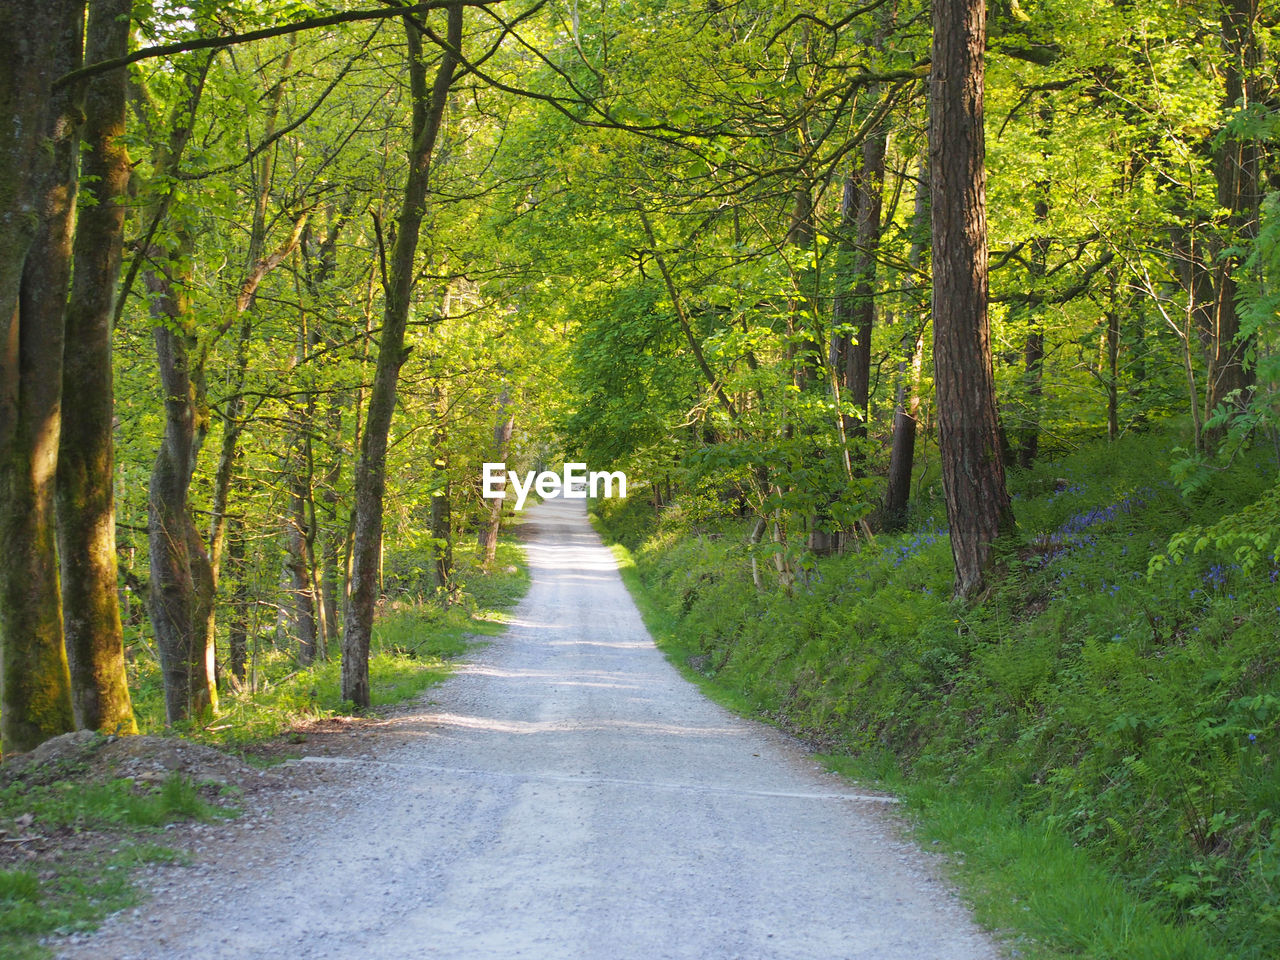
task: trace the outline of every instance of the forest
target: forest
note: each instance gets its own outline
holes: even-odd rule
[[[482,497],[483,463],[557,470],[568,460],[628,475],[628,499],[592,505],[654,617],[699,681],[745,699],[746,708],[864,766],[991,796],[1103,863],[1175,927],[1204,932],[1222,956],[1269,957],[1280,938],[1278,616],[1280,609],[1280,8],[1257,0],[789,0],[230,0],[10,0],[0,9],[0,265],[0,738],[7,756],[78,728],[113,734],[234,728],[273,683],[323,690],[326,710],[367,713],[395,656],[413,658],[415,623],[471,630],[502,593],[519,593],[512,504]]]

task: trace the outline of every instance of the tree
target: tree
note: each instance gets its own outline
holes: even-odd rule
[[[892,533],[906,526],[915,453],[920,402],[919,382],[923,356],[926,310],[927,304],[908,300],[904,316],[900,318],[904,330],[900,338],[900,356],[895,387],[895,402],[884,514],[884,528]],[[909,288],[914,290],[916,282],[913,272],[922,270],[929,245],[929,220],[928,169],[922,169],[918,179],[910,231],[911,237],[908,258]]]
[[[52,81],[80,64],[85,4],[76,0],[52,0],[30,7],[7,3],[0,14],[0,100],[5,104],[0,143],[3,171],[0,175],[0,548],[5,560],[0,566],[0,736],[5,752],[26,750],[74,726],[69,673],[63,632],[55,528],[55,480],[61,421],[62,355],[76,193],[79,106],[68,88],[52,94]]]
[[[396,400],[400,369],[407,358],[404,343],[415,276],[415,260],[427,201],[432,159],[459,59],[462,40],[463,8],[459,4],[448,8],[445,42],[433,85],[428,89],[420,28],[413,18],[405,17],[413,114],[413,137],[394,246],[384,291],[384,308],[377,362],[356,469],[351,576],[343,620],[342,663],[342,696],[362,711],[370,706],[368,662],[377,595],[382,533],[388,438]]]
[[[494,425],[492,450],[493,462],[505,462],[508,456],[514,427],[514,412],[509,388],[505,384],[498,402],[497,418]],[[485,566],[492,565],[496,555],[503,503],[503,499],[494,499],[489,504],[488,515],[479,533],[478,544]]]
[[[1220,33],[1225,55],[1223,59],[1224,86],[1222,111],[1226,121],[1213,148],[1212,162],[1218,205],[1228,212],[1227,225],[1213,243],[1213,295],[1207,340],[1209,345],[1206,407],[1211,410],[1230,400],[1237,409],[1245,407],[1255,378],[1245,359],[1252,350],[1252,339],[1242,335],[1237,303],[1243,258],[1239,252],[1258,236],[1264,152],[1258,137],[1240,130],[1258,119],[1264,87],[1261,44],[1258,34],[1261,6],[1256,0],[1225,0],[1220,5]],[[1217,430],[1214,434],[1220,438],[1225,431]]]
[[[933,308],[936,399],[939,424],[939,444],[955,573],[955,594],[969,598],[983,588],[989,571],[994,540],[1013,530],[1013,514],[1005,483],[998,424],[987,312],[988,302],[983,59],[985,44],[985,0],[935,0],[933,11],[933,48],[930,87],[929,140],[933,253]]]
[[[64,625],[76,726],[111,733],[131,733],[137,730],[127,685],[118,591],[114,488],[112,330],[121,259],[126,194],[130,177],[130,159],[125,144],[127,72],[117,71],[95,77],[86,82],[84,151],[81,174],[88,201],[80,211],[73,248],[74,264],[66,324],[62,394],[74,400],[63,404],[57,475],[58,544]],[[130,29],[131,0],[101,0],[90,5],[85,56],[91,62],[126,54]]]

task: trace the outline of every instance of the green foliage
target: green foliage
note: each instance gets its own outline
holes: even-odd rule
[[[998,798],[980,796],[939,780],[904,779],[885,766],[840,756],[827,758],[832,768],[847,775],[864,778],[888,774],[886,785],[904,800],[920,841],[950,853],[958,876],[980,922],[1006,933],[1019,956],[1046,958],[1078,957],[1108,960],[1118,957],[1217,960],[1221,957],[1198,930],[1173,923],[1087,856],[1086,850],[1052,828],[1023,820]]]
[[[938,831],[946,818],[976,817],[971,830],[945,829],[972,864],[987,856],[976,884],[1019,899],[1017,927],[1073,956],[1270,957],[1280,899],[1271,844],[1280,795],[1273,765],[1280,742],[1280,702],[1275,695],[1275,568],[1247,567],[1212,546],[1148,573],[1148,557],[1190,524],[1209,526],[1271,492],[1265,458],[1245,457],[1190,500],[1161,476],[1171,457],[1168,432],[1083,448],[1073,456],[1012,477],[1021,539],[1006,550],[1002,583],[973,608],[949,601],[951,563],[945,530],[926,514],[909,534],[880,538],[847,555],[816,561],[790,592],[752,584],[746,531],[740,521],[694,524],[678,505],[653,520],[651,505],[628,504],[606,511],[606,526],[625,532],[663,644],[696,669],[699,680],[732,691],[755,712],[837,753],[851,754],[872,767],[894,756],[920,799],[950,791],[948,813],[921,814]],[[1083,851],[1094,865],[1073,892],[1071,878]],[[1115,896],[1107,876],[1122,878],[1129,893]]]
[[[175,771],[154,787],[141,786],[130,779],[120,779],[96,784],[62,781],[47,785],[31,785],[19,780],[0,790],[0,820],[12,821],[29,813],[40,827],[51,830],[64,829],[79,830],[112,827],[157,827],[182,819],[210,820],[231,816],[227,809],[210,804],[200,796],[197,786],[190,778]]]
[[[407,573],[404,598],[384,601],[374,622],[370,663],[371,702],[375,708],[407,700],[445,679],[453,671],[450,661],[463,653],[475,638],[500,633],[504,628],[504,610],[517,602],[528,588],[529,578],[521,547],[510,539],[502,539],[493,569],[481,571],[471,546],[459,552],[457,589],[451,597],[423,599],[412,590]],[[331,658],[299,670],[292,651],[277,647],[265,636],[245,686],[222,694],[218,716],[209,721],[181,723],[175,731],[186,737],[215,744],[242,746],[281,734],[299,722],[350,712],[350,704],[341,700],[340,661]],[[163,691],[155,662],[139,657],[131,667],[135,709],[142,732],[153,733],[164,729]],[[412,572],[419,558],[392,554],[388,567]]]
[[[1193,493],[1213,483],[1218,473],[1258,442],[1274,447],[1270,465],[1274,476],[1277,464],[1274,449],[1280,433],[1277,402],[1280,397],[1280,269],[1280,192],[1271,192],[1262,204],[1260,229],[1249,250],[1240,292],[1240,341],[1248,346],[1246,358],[1257,384],[1246,396],[1233,395],[1213,411],[1205,426],[1223,431],[1221,444],[1209,453],[1191,452],[1174,463],[1175,476],[1186,491]],[[1280,483],[1263,496],[1208,524],[1193,524],[1170,539],[1164,554],[1152,559],[1153,571],[1207,550],[1231,554],[1234,562],[1248,571],[1280,561]],[[1255,117],[1254,125],[1241,132],[1258,132],[1263,121]],[[1266,114],[1266,124],[1275,125],[1275,116]]]
[[[138,895],[129,880],[129,870],[146,863],[174,861],[180,857],[175,850],[141,839],[169,823],[185,820],[211,821],[235,816],[235,809],[210,803],[201,796],[199,785],[176,770],[156,785],[122,778],[104,782],[62,781],[33,785],[19,779],[0,789],[0,822],[9,836],[44,835],[88,830],[110,831],[115,839],[108,857],[91,847],[87,852],[74,850],[40,862],[40,871],[20,869],[0,870],[0,955],[17,960],[42,960],[51,954],[36,939],[51,934],[65,934],[93,930],[106,915],[137,903]]]
[[[146,863],[172,862],[181,858],[174,850],[151,843],[124,841],[116,853],[104,858],[77,856],[60,862],[56,869],[40,872],[22,869],[0,870],[0,954],[9,960],[46,960],[52,952],[38,942],[38,938],[52,934],[91,932],[108,915],[136,904],[140,898],[128,879],[128,870]]]

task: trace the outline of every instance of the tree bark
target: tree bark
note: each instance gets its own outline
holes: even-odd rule
[[[149,271],[145,278],[157,312],[154,336],[165,413],[163,438],[152,469],[148,501],[149,544],[151,561],[151,614],[164,681],[167,723],[172,723],[216,709],[217,700],[214,651],[207,641],[206,627],[215,587],[211,563],[190,511],[189,492],[196,459],[207,428],[193,377],[192,355],[198,348],[185,290],[191,279],[182,273],[186,267],[172,266],[168,277]],[[191,239],[182,232],[174,259],[177,264],[190,263]]]
[[[165,431],[153,468],[149,492],[149,537],[151,553],[151,612],[164,676],[167,723],[216,710],[215,601],[229,491],[240,423],[236,409],[226,424],[215,487],[209,553],[192,516],[188,495],[197,460],[209,426],[210,413],[206,400],[206,360],[212,344],[240,318],[242,348],[249,332],[242,327],[262,279],[296,249],[307,219],[302,213],[282,247],[267,256],[260,255],[265,237],[261,222],[266,187],[262,185],[256,205],[247,266],[233,304],[216,328],[200,336],[187,296],[193,239],[181,222],[175,227],[176,247],[169,251],[154,243],[146,255],[157,266],[147,271],[144,281],[152,294],[158,369],[164,398]],[[158,147],[154,165],[158,177],[177,172],[181,155],[189,138],[209,65],[205,60],[189,80],[187,99],[178,105],[168,141]],[[168,196],[152,204],[151,219],[164,215]]]
[[[309,665],[316,659],[319,645],[319,630],[313,556],[314,528],[308,509],[311,494],[310,486],[311,456],[308,441],[303,433],[286,468],[290,474],[289,495],[290,505],[286,522],[286,563],[289,575],[298,645],[298,663],[303,666]]]
[[[983,54],[985,43],[985,0],[934,0],[929,135],[934,273],[933,298],[935,377],[939,423],[939,443],[955,573],[954,590],[958,597],[971,597],[984,587],[992,557],[992,543],[1014,527],[1002,462],[988,325],[987,240],[985,189],[985,142],[983,126]]]
[[[198,403],[199,381],[198,343],[187,294],[190,283],[190,260],[194,243],[185,227],[179,224],[170,243],[153,243],[141,254],[151,266],[144,272],[144,282],[150,294],[158,370],[164,415],[164,432],[152,469],[148,492],[148,535],[151,571],[149,605],[165,690],[166,722],[171,723],[215,709],[217,700],[213,651],[206,646],[205,626],[213,598],[213,572],[187,501],[195,460],[207,429],[207,414]],[[190,135],[208,71],[208,59],[203,57],[186,79],[186,94],[173,108],[168,139],[157,144],[152,161],[157,181],[177,171]],[[157,223],[169,209],[170,193],[155,197],[147,209],[146,222]]]
[[[286,245],[269,257],[265,257],[267,208],[273,179],[274,153],[266,150],[257,165],[257,181],[243,277],[235,301],[235,315],[240,319],[235,363],[228,391],[229,396],[221,412],[222,438],[215,475],[209,530],[209,554],[215,586],[220,575],[229,503],[240,436],[246,425],[242,419],[244,408],[243,390],[247,376],[249,347],[252,336],[254,298],[261,279],[297,247],[306,223],[306,215],[300,217]],[[284,88],[283,81],[278,81],[268,93],[263,139],[273,136]],[[285,55],[280,68],[282,74],[287,74],[291,67],[293,53],[291,48]],[[212,618],[207,626],[209,642],[213,642],[214,622]]]
[[[867,136],[863,146],[861,164],[853,179],[856,192],[856,236],[853,263],[853,284],[848,321],[853,327],[853,335],[846,354],[845,379],[849,400],[858,411],[858,418],[847,428],[851,436],[866,438],[868,429],[870,389],[871,342],[875,312],[876,253],[880,241],[887,128],[883,123]]]
[[[1025,422],[1019,427],[1020,442],[1017,454],[1019,466],[1028,470],[1038,456],[1041,427],[1043,395],[1043,363],[1045,355],[1045,334],[1042,320],[1043,304],[1028,304],[1026,308],[1029,328],[1024,344],[1024,377],[1027,393]],[[1049,214],[1050,181],[1036,182],[1036,198],[1033,210],[1034,222],[1040,233],[1032,241],[1032,253],[1028,265],[1029,279],[1034,290],[1042,284],[1047,272],[1049,240],[1043,233]],[[1041,124],[1036,135],[1043,144],[1049,138],[1053,116],[1052,106],[1046,92],[1037,111]],[[1047,147],[1042,147],[1042,155],[1047,155]]]
[[[321,600],[328,632],[326,639],[326,656],[332,656],[335,641],[340,635],[338,616],[340,597],[345,596],[345,568],[343,564],[348,525],[342,510],[337,487],[342,473],[342,422],[344,399],[335,399],[330,404],[327,413],[330,459],[324,475],[321,499],[326,520],[321,533]]]
[[[437,475],[436,480],[440,484],[439,491],[431,497],[430,531],[434,544],[434,581],[437,592],[446,601],[452,595],[453,549],[451,486],[446,455],[449,409],[445,391],[438,385],[435,390],[437,422],[432,441],[436,456],[433,465]]]
[[[514,426],[514,415],[511,411],[510,392],[508,387],[504,384],[498,403],[498,415],[493,433],[495,462],[505,462],[508,455]],[[486,569],[495,561],[503,505],[505,501],[501,499],[493,499],[488,502],[488,513],[478,539],[478,551],[482,559],[483,564]]]
[[[848,387],[848,371],[852,364],[849,351],[854,337],[848,330],[857,322],[851,279],[855,276],[856,262],[856,242],[858,225],[859,181],[858,170],[849,171],[842,186],[837,254],[837,290],[833,298],[833,326],[837,332],[832,335],[829,351],[829,363],[840,379],[844,392]],[[845,436],[851,436],[858,426],[854,417],[841,414]]]
[[[443,52],[433,86],[428,94],[419,30],[410,17],[405,19],[413,103],[413,143],[384,300],[384,314],[376,369],[369,397],[355,480],[351,580],[345,608],[342,659],[342,696],[361,711],[370,707],[368,660],[377,595],[388,438],[397,395],[399,371],[406,358],[404,342],[414,279],[414,263],[426,204],[431,161],[458,61],[462,37],[463,7],[448,7],[447,42],[450,49]]]
[[[1119,359],[1120,337],[1120,312],[1113,306],[1103,314],[1107,322],[1106,335],[1106,355],[1107,361],[1106,380],[1108,439],[1113,442],[1119,438]]]
[[[234,577],[235,586],[232,597],[230,622],[228,626],[229,646],[229,664],[232,675],[238,683],[243,684],[246,677],[249,593],[247,578],[245,532],[243,520],[237,517],[230,521],[229,528],[227,557],[229,569]]]
[[[79,108],[66,89],[51,96],[53,80],[80,65],[84,4],[75,0],[50,0],[34,5],[7,4],[0,16],[0,97],[5,113],[0,118],[0,243],[0,553],[0,741],[5,752],[29,750],[50,737],[72,730],[74,722],[60,598],[55,526],[55,480],[60,429],[63,341],[74,224]]]
[[[900,342],[901,357],[898,364],[890,458],[885,506],[884,528],[888,531],[900,530],[906,525],[914,461],[920,401],[919,384],[923,356],[925,305],[921,302],[919,322],[906,322]],[[928,173],[926,168],[921,173],[915,199],[912,227],[913,235],[907,263],[913,272],[922,268],[930,245],[930,213]]]
[[[76,399],[63,407],[57,478],[58,534],[64,626],[76,726],[116,734],[137,733],[127,684],[119,597],[114,498],[112,324],[121,263],[125,197],[132,168],[125,144],[127,73],[100,74],[88,83],[85,103],[87,151],[83,154],[82,177],[94,202],[81,209],[73,247],[74,266],[64,345],[63,396]],[[92,63],[128,52],[131,0],[101,0],[90,5],[86,58]]]
[[[1261,184],[1262,146],[1255,140],[1223,133],[1218,139],[1213,158],[1218,205],[1230,212],[1227,235],[1217,238],[1213,255],[1214,291],[1210,319],[1210,349],[1206,404],[1209,411],[1233,397],[1236,408],[1244,407],[1254,383],[1254,373],[1244,363],[1250,344],[1242,337],[1237,307],[1238,275],[1243,259],[1236,251],[1257,236],[1262,189]],[[1262,57],[1255,30],[1260,5],[1254,0],[1225,0],[1221,5],[1221,33],[1226,54],[1224,65],[1225,86],[1223,108],[1226,114],[1258,102],[1261,91],[1260,69]],[[1214,430],[1210,442],[1217,442],[1226,431]]]

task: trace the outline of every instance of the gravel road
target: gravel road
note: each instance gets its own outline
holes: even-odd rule
[[[530,960],[825,960],[833,957],[884,960],[995,960],[1001,953],[939,880],[929,858],[899,837],[887,813],[889,803],[821,770],[796,744],[772,729],[737,718],[702,697],[656,651],[607,551],[587,523],[581,501],[550,500],[529,511],[525,529],[533,583],[507,634],[472,652],[466,666],[409,713],[364,730],[354,752],[296,761],[296,783],[268,814],[252,814],[230,826],[211,827],[194,866],[152,869],[148,903],[113,918],[95,935],[54,947],[68,960],[306,958]]]

